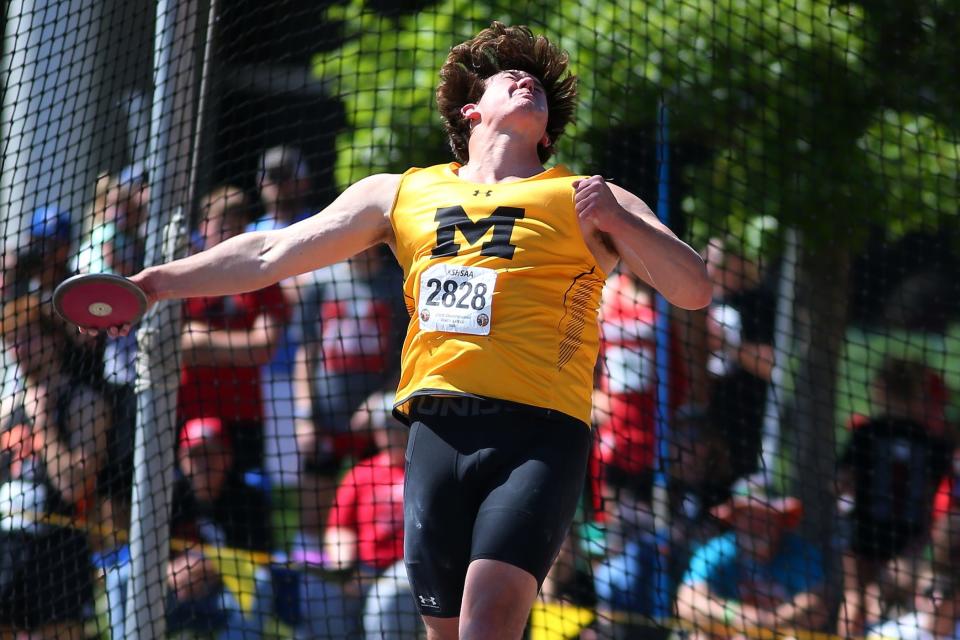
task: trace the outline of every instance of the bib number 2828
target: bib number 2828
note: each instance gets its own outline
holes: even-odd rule
[[[446,308],[469,309],[481,310],[486,306],[487,286],[483,283],[474,284],[469,281],[458,281],[451,279],[443,280],[432,278],[427,281],[426,285],[431,290],[427,298],[426,306],[442,306]]]
[[[487,268],[450,265],[440,263],[430,267],[421,275],[418,313],[421,331],[439,331],[477,335],[489,335],[492,321],[492,301],[497,275],[496,271]]]

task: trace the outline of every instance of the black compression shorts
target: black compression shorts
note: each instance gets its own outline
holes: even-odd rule
[[[571,525],[583,487],[592,434],[587,425],[562,413],[478,398],[426,397],[415,399],[410,412],[411,421],[404,495],[405,525],[405,558],[413,594],[423,616],[459,617],[467,567],[474,559],[495,559],[523,569],[535,577],[540,587]]]

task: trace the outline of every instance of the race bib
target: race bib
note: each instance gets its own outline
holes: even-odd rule
[[[488,268],[451,265],[440,263],[429,268],[421,275],[419,300],[417,309],[421,330],[481,335],[489,335],[492,321],[492,301],[498,272]]]

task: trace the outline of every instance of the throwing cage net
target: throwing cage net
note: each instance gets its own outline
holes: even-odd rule
[[[3,237],[2,290],[3,391],[0,427],[0,636],[54,638],[418,638],[425,634],[417,609],[431,598],[411,592],[403,562],[403,489],[407,430],[391,416],[409,315],[396,260],[386,246],[243,295],[161,302],[127,336],[81,335],[52,312],[53,289],[72,273],[126,274],[205,249],[244,231],[282,228],[321,210],[349,185],[367,176],[453,161],[435,102],[438,72],[450,49],[492,24],[527,25],[567,51],[580,84],[576,120],[556,142],[554,159],[576,174],[601,176],[643,198],[657,217],[703,256],[713,282],[713,302],[703,311],[680,311],[622,266],[609,275],[602,297],[587,479],[572,526],[531,612],[525,633],[532,640],[583,638],[960,637],[957,411],[960,346],[957,321],[960,13],[951,2],[708,1],[507,3],[498,0],[381,2],[372,0],[11,0],[3,8],[0,216]]]

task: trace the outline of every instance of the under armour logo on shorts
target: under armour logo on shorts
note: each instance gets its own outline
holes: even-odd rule
[[[419,602],[422,607],[426,607],[439,608],[436,598],[432,596],[428,597],[422,595],[418,595]]]

